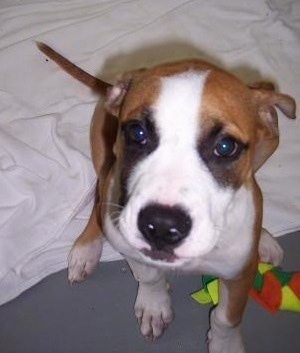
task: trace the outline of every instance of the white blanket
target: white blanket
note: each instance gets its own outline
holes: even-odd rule
[[[51,0],[1,0],[0,5],[0,304],[10,300],[49,274],[65,267],[67,254],[73,241],[84,227],[89,215],[95,182],[95,177],[90,158],[88,134],[90,121],[97,99],[86,87],[72,79],[37,50],[34,40],[44,41],[91,73],[109,79],[126,70],[185,57],[200,56],[214,60],[231,69],[249,82],[263,78],[275,81],[283,92],[293,95],[299,103],[300,85],[300,0],[184,0],[75,0],[71,1]],[[281,145],[278,151],[260,171],[258,177],[265,199],[264,225],[277,236],[300,228],[300,121],[290,121],[280,114]],[[108,245],[104,252],[104,261],[120,258]]]

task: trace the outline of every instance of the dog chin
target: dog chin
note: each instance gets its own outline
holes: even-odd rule
[[[187,246],[182,245],[178,248],[168,247],[164,247],[164,249],[159,249],[151,245],[137,236],[132,236],[133,232],[129,234],[120,232],[120,233],[127,244],[130,246],[134,253],[139,253],[145,263],[156,266],[172,269],[172,268],[176,269],[194,262],[197,258],[198,259],[210,253],[214,249],[217,242],[217,238],[212,241],[204,246],[197,246],[190,244],[186,244]],[[130,256],[132,254],[126,254]]]
[[[161,261],[169,263],[171,263],[175,262],[178,258],[173,252],[165,251],[164,250],[152,249],[150,250],[146,248],[142,248],[144,249],[140,250],[143,254],[145,256],[155,261]]]
[[[162,268],[171,269],[180,267],[191,260],[188,258],[182,258],[179,256],[177,256],[172,248],[169,249],[167,248],[163,250],[158,249],[152,246],[148,243],[138,238],[128,238],[125,234],[121,233],[123,238],[130,246],[132,250],[132,253],[127,253],[127,256],[131,257],[135,253],[140,254],[142,260],[146,263],[153,266]]]

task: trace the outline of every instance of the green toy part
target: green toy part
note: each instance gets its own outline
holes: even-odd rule
[[[273,313],[277,312],[279,310],[286,310],[300,313],[300,271],[294,272],[283,272],[280,267],[276,267],[266,263],[259,263],[259,264],[257,273],[251,290],[250,291],[249,295],[267,310]],[[203,288],[192,294],[191,297],[201,304],[207,304],[212,303],[216,305],[219,299],[219,281],[217,277],[205,275],[202,278],[202,282]]]

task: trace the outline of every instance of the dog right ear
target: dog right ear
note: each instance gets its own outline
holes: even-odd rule
[[[287,117],[291,119],[296,119],[296,102],[291,96],[276,92],[273,84],[268,82],[257,82],[248,87],[252,90],[252,91],[255,104],[257,108],[257,115],[258,121],[256,135],[257,133],[257,138],[254,159],[254,171],[258,170],[273,153],[277,148],[279,141],[278,118],[277,112],[275,108],[277,108]]]
[[[105,103],[105,107],[108,112],[114,116],[118,117],[120,113],[121,108],[125,98],[130,88],[133,79],[140,73],[146,69],[139,69],[137,70],[131,71],[121,75],[117,80],[116,84],[115,84],[108,89],[108,91]]]

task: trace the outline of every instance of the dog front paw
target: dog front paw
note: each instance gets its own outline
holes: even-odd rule
[[[80,282],[84,280],[88,275],[92,273],[98,263],[102,253],[103,247],[103,243],[100,237],[88,242],[83,244],[77,243],[74,244],[69,254],[68,259],[68,279],[71,284]]]
[[[261,261],[273,264],[274,266],[278,266],[281,262],[283,258],[283,251],[281,247],[273,236],[263,228],[262,229],[261,236],[259,244],[259,256]]]
[[[240,331],[240,327],[239,325],[231,327],[219,321],[215,313],[214,309],[211,314],[210,327],[208,334],[208,349],[209,353],[246,353],[244,347]]]
[[[143,336],[148,340],[154,340],[160,336],[171,322],[173,318],[173,311],[171,307],[171,300],[168,291],[167,284],[164,280],[154,284],[146,284],[140,283],[139,286],[138,293],[135,305],[135,314],[138,320],[140,326],[140,330]]]

